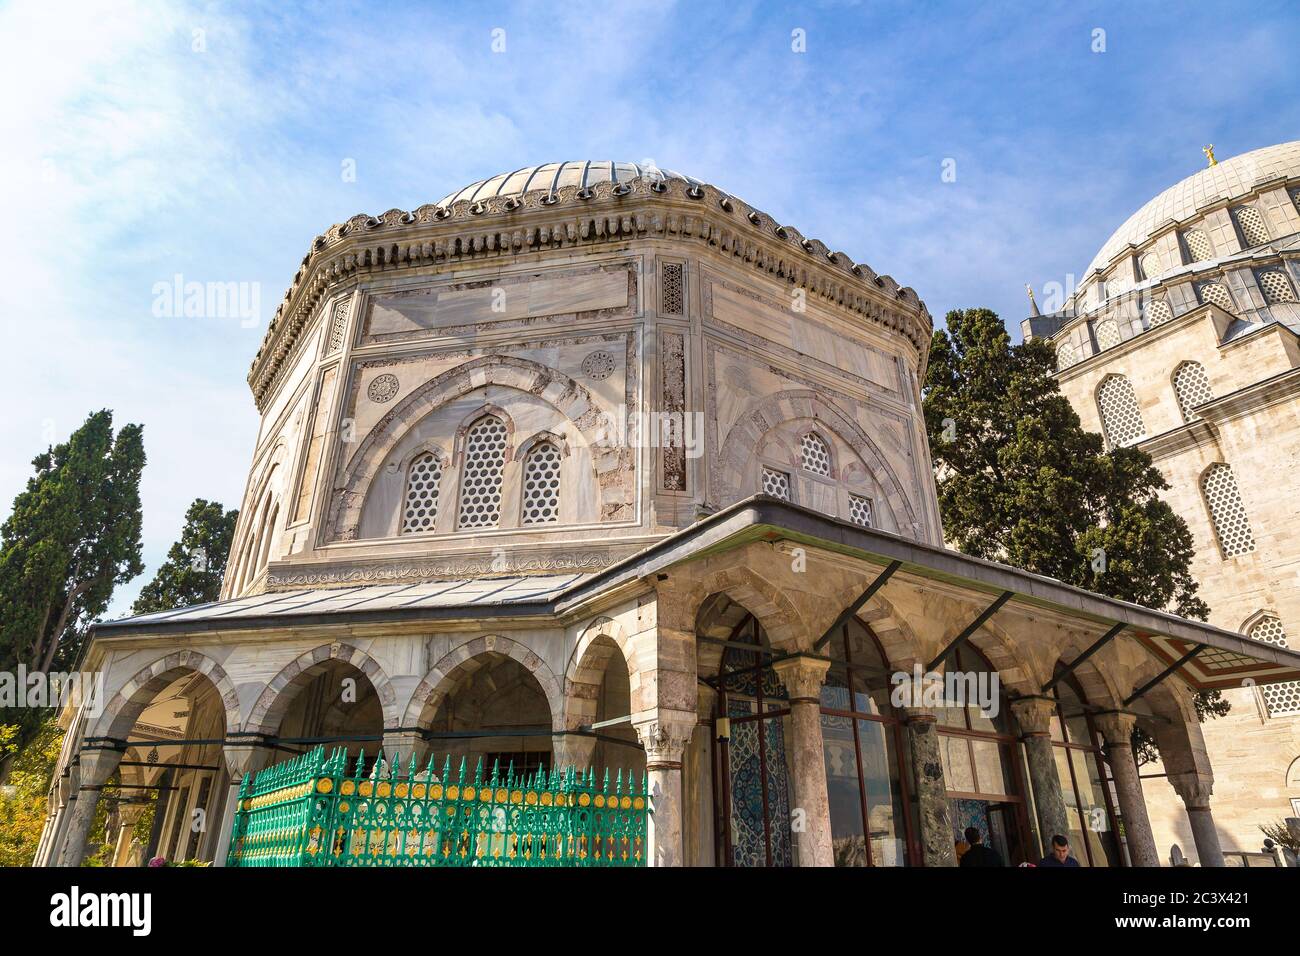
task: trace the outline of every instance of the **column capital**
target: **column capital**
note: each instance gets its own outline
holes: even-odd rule
[[[1027,696],[1014,699],[1010,702],[1011,714],[1022,735],[1045,735],[1050,733],[1050,720],[1056,713],[1056,701],[1052,698],[1036,696]]]
[[[1120,711],[1108,711],[1093,715],[1094,724],[1103,737],[1108,747],[1113,748],[1119,747],[1126,748],[1131,747],[1131,736],[1138,720],[1135,715]]]
[[[1213,779],[1211,775],[1193,771],[1177,773],[1169,773],[1166,777],[1188,809],[1208,809],[1213,789]]]
[[[778,661],[772,665],[774,671],[785,686],[791,701],[820,701],[820,691],[830,667],[830,661],[809,657],[797,656]]]
[[[222,754],[232,781],[240,781],[245,775],[259,771],[271,763],[272,753],[271,749],[258,743],[238,741],[232,743],[228,738],[223,747]]]
[[[680,768],[684,751],[695,730],[698,720],[695,714],[662,715],[634,725],[641,743],[646,753],[647,769]]]

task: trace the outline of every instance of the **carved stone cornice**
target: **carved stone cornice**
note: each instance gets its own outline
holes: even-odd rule
[[[905,337],[924,361],[934,323],[915,292],[827,247],[713,187],[644,177],[626,182],[536,191],[519,196],[494,197],[483,202],[460,201],[447,208],[426,204],[409,213],[395,208],[379,216],[357,215],[317,236],[271,321],[247,378],[259,408],[263,410],[272,386],[318,306],[338,288],[361,276],[500,258],[546,250],[624,242],[639,238],[665,238],[703,243],[760,271],[806,289],[809,293]]]
[[[622,558],[624,554],[601,550],[578,552],[511,555],[476,554],[438,559],[398,558],[382,562],[344,562],[311,566],[292,564],[270,568],[267,573],[266,590],[271,591],[307,587],[321,587],[461,578],[476,578],[539,573],[595,572]]]

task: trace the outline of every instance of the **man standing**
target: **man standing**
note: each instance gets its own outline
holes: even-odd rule
[[[1039,862],[1039,867],[1079,867],[1080,865],[1071,853],[1068,840],[1064,835],[1056,834],[1051,839],[1051,852]]]
[[[982,835],[976,827],[967,827],[964,832],[964,837],[970,848],[961,856],[960,867],[1003,867],[1004,863],[1000,856],[996,851],[982,843]]]

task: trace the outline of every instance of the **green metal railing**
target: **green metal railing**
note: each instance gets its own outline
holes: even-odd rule
[[[620,771],[611,786],[608,769],[599,783],[593,770],[567,769],[516,775],[512,764],[503,774],[497,764],[485,777],[481,759],[471,775],[463,759],[454,777],[448,757],[437,775],[432,757],[420,772],[413,756],[404,770],[399,759],[377,761],[368,772],[363,751],[349,776],[347,750],[319,748],[244,778],[240,790],[227,866],[238,867],[305,866],[645,866],[647,815],[651,811],[643,777],[639,785]]]

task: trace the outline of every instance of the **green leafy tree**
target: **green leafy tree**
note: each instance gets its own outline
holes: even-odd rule
[[[23,661],[31,671],[49,672],[53,667],[70,665],[79,653],[90,625],[107,609],[115,587],[142,573],[139,481],[145,462],[141,425],[128,424],[114,435],[111,411],[103,410],[91,414],[66,442],[52,447],[32,460],[36,473],[15,499],[11,514],[0,528],[0,654],[0,665],[10,668]]]
[[[236,510],[225,511],[220,503],[196,498],[187,511],[180,539],[172,545],[165,560],[151,581],[143,587],[133,607],[133,613],[140,614],[211,602],[218,599],[238,515]]]
[[[0,764],[9,763],[6,784],[0,788],[0,867],[28,866],[35,855],[45,823],[48,791],[59,755],[64,733],[53,717],[45,720],[25,744],[19,745],[23,730],[17,725],[0,725]]]
[[[1105,449],[1101,436],[1086,431],[1054,378],[1055,356],[1048,342],[1039,340],[1013,345],[1000,317],[988,309],[949,311],[945,329],[933,333],[923,397],[945,535],[951,545],[968,554],[1009,564],[1116,598],[1202,620],[1209,614],[1189,569],[1194,553],[1192,536],[1184,521],[1158,495],[1169,486],[1148,455],[1135,448]],[[1228,706],[1217,691],[1197,696],[1199,716],[1226,713]],[[1140,739],[1142,757],[1152,756],[1150,741]]]

